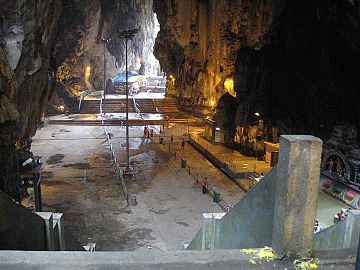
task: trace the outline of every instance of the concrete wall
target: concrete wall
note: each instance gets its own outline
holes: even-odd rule
[[[276,176],[276,166],[263,180],[247,193],[245,197],[226,215],[222,219],[220,223],[219,230],[220,236],[218,246],[219,249],[246,248],[264,247],[266,245],[271,245],[274,213],[274,206],[275,182],[273,178]]]
[[[214,245],[215,249],[249,248],[263,247],[266,245],[271,245],[274,213],[274,206],[275,182],[273,179],[276,174],[276,166],[268,175],[242,198],[242,200],[223,217],[217,226]],[[203,242],[206,241],[203,237],[203,228],[201,228],[199,232],[189,245],[186,250],[201,250],[203,246]]]
[[[351,210],[348,214],[347,220],[345,222],[341,222],[333,226],[326,229],[315,235],[314,242],[314,251],[326,251],[340,249],[352,249],[357,248],[359,243],[360,225],[360,210]]]
[[[214,221],[204,219],[202,230],[189,245],[188,249],[199,248],[201,243],[201,249],[220,249],[257,248],[271,245],[281,257],[298,258],[311,256],[313,250],[314,226],[320,169],[322,141],[316,137],[305,135],[281,135],[280,141],[279,164],[264,178],[247,193],[233,209],[220,219]]]
[[[0,249],[13,250],[46,250],[45,224],[43,219],[21,205],[15,203],[13,199],[0,191]]]

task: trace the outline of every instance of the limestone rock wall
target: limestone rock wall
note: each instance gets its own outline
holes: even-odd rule
[[[179,97],[191,97],[193,104],[210,106],[227,91],[224,86],[225,79],[232,77],[239,105],[235,124],[241,129],[245,126],[255,122],[254,113],[258,112],[265,123],[263,133],[275,129],[282,133],[311,133],[324,138],[337,122],[359,124],[360,111],[358,90],[360,86],[360,56],[360,35],[359,0],[343,1],[286,1],[282,0],[272,1],[259,0],[251,1],[212,1],[190,0],[186,1],[168,0],[155,0],[154,5],[161,27],[155,46],[155,52],[167,74],[173,76],[168,80],[169,92]]]
[[[85,88],[92,90],[102,90],[104,83],[103,79],[104,67],[103,44],[99,42],[102,38],[111,40],[105,50],[107,79],[125,71],[125,40],[119,37],[119,30],[138,28],[139,32],[128,42],[128,64],[129,70],[139,70],[141,62],[147,64],[148,69],[155,68],[148,64],[155,59],[152,53],[154,40],[154,30],[157,26],[152,7],[152,1],[142,1],[138,0],[130,1],[117,1],[113,0],[103,1],[70,0],[63,3],[62,13],[60,17],[56,40],[53,47],[52,59],[54,79],[63,85],[70,95],[78,97]]]
[[[155,0],[154,7],[159,19],[161,29],[156,42],[155,53],[168,75],[173,75],[176,81],[173,93],[178,96],[191,97],[198,104],[210,105],[211,100],[217,100],[225,93],[224,84],[225,80],[234,76],[234,68],[238,50],[243,47],[261,47],[279,9],[280,1],[242,1],[238,0],[234,1],[227,0],[217,1],[213,0],[207,1],[193,0],[183,1],[169,0],[165,1]]]
[[[18,0],[10,1],[0,0],[0,165],[0,188],[14,198],[19,198],[18,159],[15,148],[15,141],[20,140],[27,140],[35,134],[40,119],[52,95],[50,107],[54,110],[65,103],[72,105],[85,87],[101,91],[103,84],[103,47],[99,42],[101,38],[112,38],[106,52],[108,76],[112,76],[125,69],[125,48],[124,41],[118,37],[118,29],[139,28],[139,32],[129,44],[129,66],[131,70],[138,69],[141,62],[146,63],[153,59],[152,48],[154,41],[154,31],[158,26],[152,7],[152,0],[147,1],[89,0]],[[91,70],[86,74],[88,65]]]
[[[29,137],[35,133],[39,119],[44,109],[49,93],[48,84],[49,80],[48,73],[51,46],[60,10],[60,2],[48,0],[46,1],[38,0],[35,5],[33,1],[1,1],[0,6],[1,15],[0,34],[0,147],[0,188],[13,197],[19,198],[18,164],[17,155],[15,149],[15,140]]]

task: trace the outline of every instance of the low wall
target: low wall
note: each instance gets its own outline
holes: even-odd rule
[[[233,180],[241,178],[246,178],[249,173],[248,172],[240,173],[235,173],[224,165],[224,163],[220,161],[213,155],[205,149],[194,140],[190,137],[189,139],[189,143],[199,152],[203,155],[219,169],[224,173],[231,179]]]
[[[273,225],[275,201],[274,197],[276,185],[276,183],[273,178],[276,176],[276,166],[269,174],[265,176],[261,182],[259,183],[244,196],[239,203],[232,208],[220,221],[217,227],[216,234],[214,237],[216,240],[214,244],[215,249],[251,248],[259,248],[271,245]],[[202,249],[203,236],[202,227],[199,232],[191,242],[187,248],[187,250],[193,250]]]
[[[13,199],[0,191],[0,249],[5,250],[46,250],[46,244],[45,223],[43,219],[20,204],[15,203]]]
[[[314,250],[319,252],[320,251],[327,251],[341,249],[353,249],[357,248],[359,243],[360,225],[360,210],[352,210],[348,212],[348,216],[346,220],[324,230],[316,234],[314,240]]]
[[[276,184],[273,177],[276,177],[276,167],[267,175],[245,195],[239,203],[226,215],[222,219],[219,226],[219,234],[220,236],[218,246],[219,249],[240,248],[252,248],[268,246],[272,245],[272,236],[274,215],[275,199],[274,200]]]

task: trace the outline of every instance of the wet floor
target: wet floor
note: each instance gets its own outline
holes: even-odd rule
[[[65,217],[65,225],[80,243],[96,242],[98,250],[133,250],[150,246],[155,249],[168,250],[181,250],[183,244],[191,241],[201,227],[203,212],[222,212],[218,205],[213,203],[210,197],[201,193],[201,189],[180,165],[179,161],[168,157],[166,150],[158,142],[158,138],[149,139],[143,136],[143,127],[130,127],[130,148],[131,164],[135,172],[134,177],[126,181],[129,192],[137,196],[137,206],[128,206],[124,198],[122,189],[116,175],[102,127],[80,127],[51,125],[39,130],[33,140],[32,151],[44,160],[42,188],[44,211],[63,212]],[[179,154],[191,157],[188,161],[202,173],[211,174],[213,183],[219,185],[219,190],[233,203],[238,201],[244,194],[191,147],[187,147]],[[113,134],[113,143],[119,163],[125,162],[125,127],[108,127],[108,131]],[[165,132],[165,140],[173,131],[176,136],[182,136],[186,128],[177,129],[173,127]],[[174,147],[180,146],[180,137],[175,137]],[[158,132],[160,127],[149,127]]]
[[[181,139],[187,135],[188,127],[170,124],[161,135],[165,141],[165,145],[160,145],[158,137],[150,138],[144,137],[143,127],[130,127],[130,148],[131,164],[136,174],[125,181],[130,194],[136,194],[137,206],[128,206],[115,171],[102,127],[70,126],[50,125],[38,131],[33,139],[32,150],[35,155],[41,156],[44,162],[42,188],[44,211],[64,212],[66,228],[83,244],[95,241],[98,250],[133,250],[150,247],[163,250],[181,250],[183,244],[191,241],[201,227],[203,212],[222,212],[218,205],[213,203],[211,197],[202,194],[200,186],[188,172],[181,168],[179,160],[169,156],[169,146],[171,152],[176,151],[178,158],[185,159],[187,163],[198,175],[199,179],[207,177],[211,186],[230,204],[235,205],[245,193],[234,183],[221,173],[208,161],[188,144],[181,151]],[[317,216],[323,226],[330,226],[333,215],[343,204],[330,196],[320,193]],[[125,163],[125,127],[108,127],[108,131],[113,134],[112,138],[119,163]],[[150,126],[157,134],[160,130],[158,126]],[[171,134],[174,139],[171,143]]]

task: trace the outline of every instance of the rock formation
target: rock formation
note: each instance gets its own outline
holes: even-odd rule
[[[284,133],[312,133],[322,137],[326,133],[330,133],[332,126],[338,121],[358,124],[360,115],[360,97],[358,91],[360,84],[360,34],[359,1],[287,1],[282,0],[272,1],[257,0],[253,1],[202,1],[198,0],[184,1],[169,0],[165,1],[155,0],[154,5],[161,27],[155,47],[155,53],[165,71],[174,77],[167,83],[174,86],[169,90],[178,97],[191,97],[194,104],[210,106],[213,99],[217,102],[227,90],[224,86],[225,79],[233,78],[236,95],[239,105],[235,124],[242,130],[253,122],[254,114],[258,113],[265,122],[265,129],[270,130],[274,127]]]
[[[105,50],[107,79],[125,71],[125,42],[123,38],[119,38],[119,29],[139,29],[138,33],[129,41],[128,52],[129,70],[138,70],[143,62],[149,68],[156,68],[150,64],[155,61],[152,53],[157,25],[157,21],[152,10],[152,1],[99,1],[72,1],[64,1],[58,29],[53,47],[52,60],[53,80],[58,82],[56,89],[54,103],[64,103],[71,107],[71,97],[79,97],[82,91],[87,88],[93,91],[103,90],[104,84],[104,63],[103,48],[104,44],[100,43],[100,39],[108,39],[109,42]]]
[[[60,9],[59,1],[41,0],[34,5],[34,1],[1,1],[1,24],[0,71],[0,160],[0,188],[15,198],[19,198],[18,162],[15,147],[15,140],[26,139],[35,134],[38,123],[48,99],[49,87],[48,75],[49,69],[50,50],[56,27]]]
[[[220,103],[217,119],[227,136],[227,143],[232,144],[234,135],[246,143],[246,138],[268,139],[277,138],[279,134],[267,134],[268,130],[277,130],[281,133],[312,133],[320,137],[339,121],[357,125],[360,114],[360,96],[358,92],[360,84],[360,13],[359,0],[327,1],[306,0],[302,1],[268,0],[243,1],[239,0],[153,0],[93,0],[66,0],[10,1],[0,0],[0,165],[0,188],[14,197],[18,197],[18,163],[14,145],[17,140],[28,140],[36,131],[37,125],[49,100],[54,111],[66,103],[70,107],[77,103],[76,99],[85,88],[99,90],[103,89],[103,46],[100,42],[101,38],[112,38],[106,49],[107,69],[108,77],[124,69],[125,48],[123,39],[118,36],[118,29],[139,28],[139,32],[129,43],[129,67],[133,70],[156,69],[147,64],[153,61],[152,48],[168,77],[168,94],[190,100],[190,104],[214,108]],[[154,44],[157,22],[155,12],[160,24],[160,31]],[[236,97],[237,102],[227,97],[221,98],[227,92]],[[250,129],[253,134],[236,134],[234,129],[241,133]],[[231,101],[231,107],[221,102],[225,100]]]
[[[101,38],[112,38],[106,53],[108,71],[109,77],[124,69],[125,48],[124,43],[118,36],[118,29],[139,28],[139,32],[129,44],[129,69],[140,69],[140,61],[150,62],[152,55],[152,47],[155,39],[154,34],[157,21],[152,9],[152,1],[118,1],[114,0],[100,1],[72,0],[54,1],[50,0],[24,1],[0,1],[0,165],[0,188],[14,198],[19,198],[19,184],[18,159],[15,148],[15,141],[20,140],[28,141],[35,133],[40,119],[50,98],[53,103],[52,110],[60,109],[59,105],[77,103],[75,99],[85,87],[101,90],[103,83],[103,47],[99,42]],[[89,75],[86,75],[88,65],[90,69]]]

